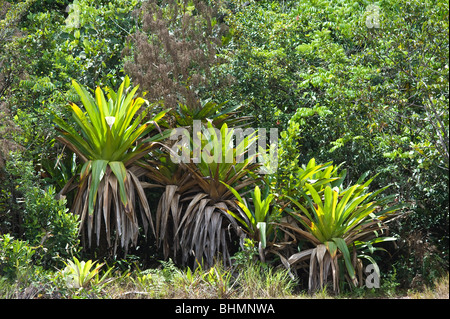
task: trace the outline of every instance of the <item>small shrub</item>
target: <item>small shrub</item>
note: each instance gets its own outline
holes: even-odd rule
[[[35,249],[29,246],[28,242],[20,240],[14,238],[8,234],[0,235],[0,277],[4,277],[8,279],[14,280],[20,277],[23,273],[27,272],[33,263],[32,258],[35,253]]]
[[[38,177],[34,169],[32,161],[24,160],[20,153],[12,153],[9,160],[6,164],[6,172],[11,184],[10,187],[14,192],[15,201],[10,213],[16,215],[14,222],[14,236],[26,240],[31,246],[41,248],[36,250],[35,259],[41,258],[42,266],[48,268],[52,266],[59,267],[63,266],[63,260],[77,254],[79,250],[78,227],[79,225],[78,216],[69,212],[66,206],[67,202],[64,198],[56,199],[56,190],[52,185],[47,189],[43,189],[41,185]]]
[[[66,206],[66,199],[55,200],[55,188],[51,187],[45,191],[34,186],[25,193],[24,198],[25,209],[24,214],[24,220],[25,236],[33,245],[40,246],[39,257],[41,257],[43,266],[61,266],[64,259],[68,258],[78,253],[79,249],[78,229],[79,221],[78,215],[71,214]]]

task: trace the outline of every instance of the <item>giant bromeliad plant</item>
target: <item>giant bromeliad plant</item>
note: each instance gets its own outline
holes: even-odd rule
[[[256,131],[240,140],[234,140],[235,132],[225,122],[219,130],[208,123],[206,128],[199,135],[202,153],[201,160],[197,163],[191,161],[185,165],[198,186],[198,192],[188,200],[188,206],[180,222],[181,240],[190,249],[184,251],[183,260],[187,260],[189,252],[192,251],[197,262],[203,262],[210,266],[220,252],[225,262],[231,263],[226,237],[230,224],[242,236],[235,218],[228,214],[227,210],[236,210],[237,206],[233,192],[227,186],[233,186],[236,192],[241,191],[246,187],[255,183],[257,177],[256,172],[260,166],[256,159],[258,154],[250,152],[252,146],[257,140]]]
[[[264,250],[267,245],[267,236],[272,229],[272,225],[269,223],[272,216],[270,205],[275,198],[274,194],[269,193],[270,190],[267,184],[263,189],[262,193],[259,186],[255,186],[254,190],[250,192],[253,205],[253,208],[246,197],[242,198],[238,192],[230,186],[226,185],[237,199],[236,203],[238,207],[237,212],[229,211],[226,212],[233,216],[243,226],[245,231],[251,239],[258,241],[260,259],[265,262]]]
[[[106,96],[100,87],[96,87],[94,97],[84,87],[73,81],[73,86],[80,97],[84,110],[74,103],[70,103],[70,109],[78,128],[72,127],[56,115],[54,121],[60,133],[57,139],[63,143],[76,154],[83,162],[72,209],[74,213],[81,215],[80,231],[87,236],[89,246],[91,245],[92,235],[96,235],[98,246],[102,232],[102,219],[107,242],[111,247],[111,236],[115,231],[116,239],[115,249],[119,237],[121,245],[126,251],[130,243],[136,244],[139,229],[135,203],[139,202],[142,222],[146,232],[149,225],[154,229],[149,207],[142,184],[138,178],[145,173],[142,169],[135,165],[138,160],[147,154],[154,145],[156,140],[164,138],[165,134],[158,134],[148,137],[150,133],[156,128],[160,131],[157,122],[165,115],[166,111],[160,112],[150,120],[145,119],[151,110],[146,104],[146,100],[135,96],[138,87],[131,89],[129,77],[125,77],[117,92],[110,88],[106,88]],[[71,179],[65,189],[69,188],[75,179]]]
[[[331,277],[334,291],[339,292],[339,281],[341,274],[353,285],[362,284],[362,263],[359,257],[367,258],[378,270],[375,260],[369,255],[361,251],[363,247],[371,246],[374,251],[372,244],[378,242],[396,240],[391,237],[380,237],[384,234],[388,226],[383,222],[393,215],[402,205],[391,205],[394,194],[380,198],[378,197],[388,186],[372,192],[367,191],[374,177],[363,183],[366,173],[355,184],[344,189],[343,184],[343,179],[337,179],[337,170],[333,175],[324,174],[328,169],[331,173],[330,165],[322,166],[313,164],[311,166],[312,172],[316,166],[317,173],[306,179],[299,191],[300,195],[298,199],[289,198],[298,209],[293,211],[288,210],[296,222],[284,222],[279,224],[300,239],[306,239],[315,247],[303,250],[289,257],[288,262],[291,267],[295,267],[301,261],[309,259],[309,287],[310,291],[323,288]],[[342,267],[347,270],[344,274]],[[337,184],[331,184],[339,180]]]
[[[148,171],[147,176],[158,184],[165,188],[159,202],[156,215],[156,237],[158,246],[163,247],[165,259],[169,257],[184,264],[210,266],[214,264],[216,258],[221,257],[225,263],[231,264],[229,247],[231,228],[240,236],[244,235],[235,218],[226,211],[235,211],[238,207],[233,193],[227,186],[232,185],[237,192],[254,183],[257,177],[255,173],[260,166],[256,159],[257,154],[250,154],[249,150],[256,140],[256,134],[249,135],[239,141],[234,141],[234,131],[225,123],[218,130],[209,121],[198,134],[199,145],[196,145],[192,137],[189,141],[189,161],[174,164],[168,156],[158,156],[158,161],[149,161],[145,164],[139,164]],[[199,161],[193,162],[193,150],[197,147],[202,151]]]

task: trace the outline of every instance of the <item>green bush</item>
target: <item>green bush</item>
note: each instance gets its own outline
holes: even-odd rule
[[[448,23],[448,1],[409,1],[385,0],[377,2],[380,27],[371,27],[366,21],[373,12],[368,2],[320,0],[291,2],[251,1],[244,5],[231,1],[236,6],[227,18],[234,36],[224,50],[230,62],[222,70],[234,76],[236,81],[222,93],[234,103],[249,105],[244,111],[244,115],[254,115],[258,126],[282,128],[280,146],[278,173],[281,173],[283,182],[295,185],[295,180],[289,180],[292,171],[305,162],[304,158],[315,158],[319,162],[345,163],[351,168],[345,178],[345,182],[354,182],[366,171],[379,174],[373,185],[378,188],[388,184],[393,184],[389,192],[399,194],[399,201],[411,203],[410,215],[392,224],[391,231],[403,238],[414,232],[423,234],[421,240],[429,251],[422,256],[437,256],[442,262],[433,262],[439,268],[448,269],[449,236],[448,211]],[[398,279],[406,283],[411,282],[411,277],[429,276],[424,265],[429,263],[421,256],[411,261],[408,253],[421,248],[406,242],[403,249],[386,262],[390,265],[397,263]]]
[[[78,228],[79,223],[78,216],[69,212],[64,198],[56,199],[56,193],[55,188],[51,186],[47,189],[43,189],[39,182],[38,176],[35,172],[31,161],[23,160],[19,154],[11,154],[10,160],[7,162],[6,171],[12,184],[10,188],[15,192],[16,200],[15,206],[11,212],[16,215],[15,235],[26,240],[33,246],[38,247],[35,258],[41,258],[42,265],[46,267],[53,266],[63,266],[62,260],[70,257],[74,254],[77,254],[79,249]]]
[[[79,216],[72,214],[66,206],[66,201],[64,198],[57,200],[55,198],[55,188],[49,187],[47,191],[34,187],[25,194],[24,200],[25,204],[24,219],[25,237],[34,245],[38,245],[42,248],[39,252],[43,265],[47,266],[51,265],[58,266],[62,265],[62,260],[70,257],[74,254],[78,254],[78,246],[79,242],[78,235]]]
[[[16,239],[15,239],[9,234],[5,234],[0,236],[0,277],[5,277],[9,279],[13,280],[20,276],[20,274],[26,271],[33,263],[32,258],[35,253],[35,249],[29,246],[28,242]]]

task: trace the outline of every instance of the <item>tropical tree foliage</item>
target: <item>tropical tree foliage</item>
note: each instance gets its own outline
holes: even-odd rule
[[[142,88],[150,93],[148,99],[152,102],[162,102],[168,107],[174,107],[180,102],[188,107],[198,109],[201,104],[201,100],[205,95],[204,91],[207,90],[206,96],[210,95],[216,84],[212,81],[211,70],[220,60],[217,51],[228,28],[224,23],[220,23],[217,18],[220,2],[213,1],[205,2],[196,0],[170,1],[161,2],[152,0],[144,2],[139,11],[141,18],[142,28],[130,37],[133,46],[127,51],[132,57],[125,63],[125,69]]]
[[[228,58],[229,63],[219,70],[232,75],[237,80],[219,92],[232,103],[236,101],[247,106],[245,114],[254,115],[258,126],[282,128],[280,144],[284,144],[278,172],[289,172],[313,158],[322,163],[332,161],[351,166],[346,177],[347,181],[355,181],[367,170],[380,174],[373,184],[377,189],[393,182],[388,192],[400,194],[399,200],[411,203],[412,213],[392,224],[394,232],[406,237],[412,231],[423,233],[422,241],[438,245],[441,255],[429,251],[426,255],[446,268],[448,257],[448,154],[448,65],[448,1],[381,1],[373,4],[357,1],[300,1],[296,2],[252,1],[245,5],[238,1],[232,1],[227,18],[233,38],[221,52]],[[399,266],[407,284],[414,277],[429,276],[413,264],[424,264],[406,257],[409,267]],[[406,255],[412,248],[407,243],[403,248]]]

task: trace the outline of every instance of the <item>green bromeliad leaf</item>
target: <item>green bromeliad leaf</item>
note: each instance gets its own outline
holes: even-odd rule
[[[124,205],[124,207],[127,203],[127,198],[126,194],[125,185],[127,175],[125,165],[121,162],[110,162],[108,163],[112,171],[116,177],[118,181],[119,185],[120,193],[121,200]]]
[[[97,192],[99,184],[103,178],[104,175],[108,164],[108,161],[104,160],[94,160],[91,164],[91,187],[89,191],[89,215],[93,215],[92,214],[94,210],[94,206],[97,196]]]
[[[344,257],[344,261],[349,275],[352,280],[356,279],[355,272],[351,260],[350,253],[348,249],[347,245],[344,239],[340,238],[332,238],[332,241],[336,244],[337,248],[341,251]]]

